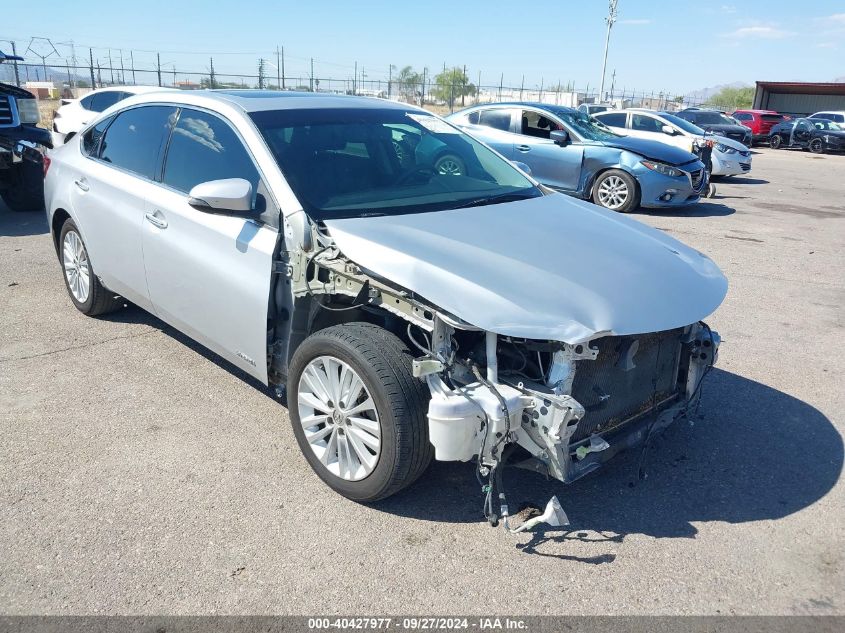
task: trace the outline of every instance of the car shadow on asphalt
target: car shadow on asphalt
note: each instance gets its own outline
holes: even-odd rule
[[[655,209],[640,208],[636,210],[636,214],[657,217],[669,217],[673,216],[682,217],[718,217],[732,215],[737,211],[734,208],[726,205],[714,202],[703,201],[683,207],[677,208]]]
[[[696,538],[695,523],[716,521],[735,524],[783,518],[810,506],[826,495],[839,479],[843,465],[843,437],[819,410],[788,394],[730,372],[713,369],[704,386],[703,400],[693,424],[680,420],[652,443],[646,459],[646,478],[640,481],[636,473],[641,452],[636,449],[620,455],[596,472],[568,486],[522,469],[508,469],[503,476],[511,513],[525,506],[543,508],[551,495],[557,495],[572,524],[567,527],[536,531],[529,542],[516,546],[525,552],[599,564],[613,561],[613,549],[630,533],[660,538]],[[381,511],[428,521],[483,523],[481,488],[476,479],[473,464],[436,461],[414,486],[374,506]],[[545,543],[563,544],[569,541],[608,542],[610,551],[585,559],[537,549]]]
[[[0,200],[0,237],[21,237],[46,234],[48,230],[45,212],[41,211],[15,212],[11,210]]]
[[[769,184],[770,181],[760,178],[756,178],[740,176],[734,176],[730,177],[721,177],[714,181],[717,186],[721,183],[726,184],[753,185]]]

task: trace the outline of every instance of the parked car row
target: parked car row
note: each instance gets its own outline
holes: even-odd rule
[[[639,445],[689,412],[717,355],[720,337],[701,321],[723,302],[728,282],[713,260],[659,230],[542,185],[543,180],[608,207],[626,211],[633,201],[670,205],[696,200],[708,177],[698,157],[676,146],[620,135],[583,112],[524,103],[471,108],[447,121],[414,106],[369,98],[237,90],[145,93],[117,101],[44,157],[47,220],[71,303],[84,314],[94,316],[119,309],[126,299],[151,312],[263,383],[285,391],[294,436],[306,461],[329,487],[361,503],[385,498],[412,484],[433,460],[476,462],[476,476],[484,482],[484,513],[493,525],[507,515],[502,470],[511,461],[567,483],[590,473],[622,450]],[[530,163],[534,178],[513,163]]]

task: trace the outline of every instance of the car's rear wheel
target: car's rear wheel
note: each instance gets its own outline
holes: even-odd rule
[[[72,301],[78,310],[89,316],[95,316],[109,312],[123,306],[123,300],[103,286],[93,271],[86,247],[79,231],[73,220],[67,219],[62,227],[59,238],[59,253],[66,287]]]
[[[593,187],[593,199],[594,203],[614,211],[625,213],[629,212],[636,208],[639,202],[639,194],[636,180],[627,172],[620,170],[608,170],[598,177]]]
[[[808,146],[810,152],[818,154],[824,153],[824,145],[822,139],[816,138],[811,140]]]
[[[769,142],[771,149],[777,149],[781,148],[782,144],[782,139],[779,135],[775,135],[770,138]]]
[[[415,481],[427,467],[432,457],[432,448],[429,442],[425,406],[429,398],[428,389],[411,374],[411,355],[406,346],[394,335],[380,327],[365,322],[334,326],[314,333],[301,344],[292,359],[288,381],[289,412],[296,439],[308,463],[322,480],[339,493],[355,501],[372,502],[390,496]]]
[[[466,170],[464,162],[458,156],[451,154],[445,154],[437,159],[433,167],[438,175],[455,175],[457,176],[466,175]]]

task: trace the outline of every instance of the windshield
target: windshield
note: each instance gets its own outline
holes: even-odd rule
[[[705,131],[701,128],[690,122],[666,112],[660,112],[659,115],[668,122],[688,133],[700,136],[705,135]]]
[[[621,137],[619,136],[603,123],[587,114],[582,112],[566,112],[556,111],[555,113],[566,126],[585,140],[600,141],[614,141]]]
[[[419,111],[394,108],[328,108],[324,109],[298,109],[255,112],[250,115],[258,127],[291,187],[308,214],[318,220],[434,211],[523,199],[544,195],[524,175],[497,154],[437,117]]]
[[[694,113],[695,123],[698,124],[711,125],[715,124],[720,125],[726,124],[727,125],[736,125],[736,122],[732,119],[721,113],[717,112],[709,112],[702,111]]]

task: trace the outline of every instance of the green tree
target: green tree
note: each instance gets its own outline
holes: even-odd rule
[[[417,94],[421,92],[422,76],[409,65],[402,68],[396,76],[393,83],[396,91],[401,97],[410,102],[417,102]]]
[[[476,86],[470,82],[468,77],[461,68],[455,67],[438,74],[435,78],[435,85],[432,89],[432,94],[438,99],[447,103],[450,109],[452,109],[456,100],[463,96],[471,96],[476,94]]]
[[[750,108],[753,102],[755,90],[753,87],[743,87],[739,88],[731,87],[725,87],[708,99],[706,105],[717,107],[742,108]]]

